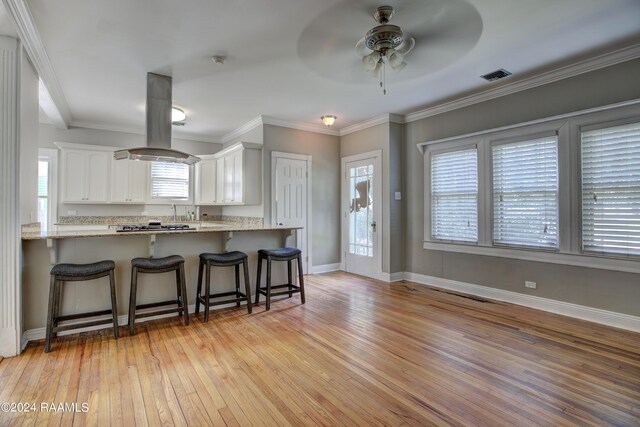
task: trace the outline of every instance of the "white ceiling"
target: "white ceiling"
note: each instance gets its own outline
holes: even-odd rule
[[[189,117],[181,132],[216,140],[260,114],[288,121],[317,124],[322,114],[337,114],[336,129],[385,113],[407,113],[469,91],[484,90],[490,85],[477,76],[503,67],[513,72],[512,79],[608,48],[637,42],[640,37],[640,1],[636,0],[340,0],[244,0],[224,1],[202,0],[123,0],[101,1],[71,0],[27,0],[31,12],[70,109],[73,123],[97,126],[143,129],[145,117],[144,110],[147,71],[174,76],[174,104],[183,108]],[[365,74],[353,47],[375,23],[369,13],[384,2],[397,8],[392,22],[417,36],[417,48],[407,57],[408,66],[398,74],[388,73],[386,97],[382,95],[375,79]],[[216,53],[228,56],[225,65],[212,64],[208,58]]]

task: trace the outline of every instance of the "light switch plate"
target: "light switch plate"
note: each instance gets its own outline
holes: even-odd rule
[[[401,200],[401,192],[395,192],[395,200],[397,201]]]

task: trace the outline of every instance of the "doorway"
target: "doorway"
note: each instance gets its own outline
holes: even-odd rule
[[[302,251],[303,269],[304,274],[308,274],[311,270],[312,260],[310,224],[311,204],[312,156],[278,152],[273,151],[272,156],[272,225],[283,226],[304,227],[296,232],[296,246]]]
[[[380,278],[382,271],[382,246],[381,242],[382,232],[382,186],[381,151],[376,151],[353,156],[342,158],[342,249],[344,270],[352,273],[374,278]]]

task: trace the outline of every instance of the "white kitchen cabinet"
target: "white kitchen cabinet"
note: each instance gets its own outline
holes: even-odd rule
[[[100,150],[66,149],[62,148],[62,155],[61,181],[62,195],[62,201],[65,203],[106,203],[109,201],[110,175],[110,170],[112,151]]]
[[[111,187],[111,203],[124,204],[144,204],[146,200],[148,181],[148,163],[143,161],[121,160],[112,160]]]
[[[262,145],[241,142],[213,155],[200,156],[201,160],[196,166],[196,205],[245,205],[260,204],[262,199]]]
[[[211,205],[216,204],[217,200],[216,196],[217,160],[212,156],[199,156],[202,160],[195,165],[195,203],[198,205]]]
[[[224,204],[225,175],[225,170],[224,166],[225,162],[225,157],[215,158],[216,164],[216,178],[215,182],[216,196],[216,204]]]

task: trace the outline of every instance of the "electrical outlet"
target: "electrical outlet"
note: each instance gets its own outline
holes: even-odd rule
[[[537,283],[532,281],[525,281],[525,287],[527,288],[536,289],[537,287]]]
[[[77,216],[77,211],[75,210],[68,210],[68,211],[67,215],[70,216]]]

